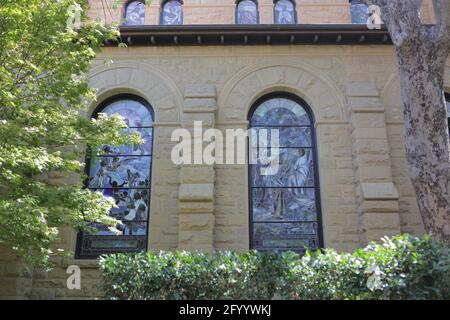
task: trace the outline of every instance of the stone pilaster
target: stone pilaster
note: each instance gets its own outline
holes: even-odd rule
[[[201,155],[203,148],[196,148],[196,146],[204,146],[201,136],[195,136],[194,131],[194,121],[201,121],[203,130],[215,127],[216,96],[215,87],[210,85],[186,85],[184,93],[184,108],[183,127],[189,130],[193,138],[192,149],[192,164],[183,164],[180,173],[179,204],[179,224],[178,249],[183,250],[200,250],[206,252],[212,252],[214,249],[214,227],[215,223],[214,206],[214,190],[215,174],[214,165],[208,165],[203,163],[194,163],[194,159]]]
[[[385,110],[380,100],[378,91],[372,83],[357,82],[348,84],[347,89],[349,108],[351,113],[353,150],[353,164],[355,168],[356,180],[357,207],[360,219],[361,239],[363,243],[374,240],[378,240],[382,237],[400,233],[399,196],[397,189],[393,182],[385,116]]]

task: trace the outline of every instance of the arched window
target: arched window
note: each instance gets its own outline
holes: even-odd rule
[[[169,1],[164,1],[161,8],[161,19],[160,23],[163,25],[182,25],[183,23],[183,13],[182,9],[183,1],[181,0],[167,0]]]
[[[236,24],[257,24],[259,23],[259,19],[258,4],[256,0],[239,0],[237,1],[236,12]]]
[[[145,16],[145,6],[144,1],[131,1],[126,4],[124,14],[124,25],[142,25],[144,24]]]
[[[118,147],[106,145],[102,147],[100,152],[89,155],[86,162],[88,176],[87,187],[92,190],[103,193],[106,197],[111,197],[117,206],[111,210],[110,215],[121,222],[117,227],[121,234],[117,235],[104,226],[97,224],[93,226],[98,230],[96,234],[79,233],[77,244],[77,258],[95,258],[104,253],[125,252],[133,252],[145,250],[147,246],[150,196],[153,134],[153,112],[150,106],[141,98],[131,95],[124,95],[108,100],[101,104],[94,115],[95,118],[100,112],[110,115],[117,114],[123,117],[129,127],[123,130],[139,132],[144,140],[144,144]]]
[[[350,0],[351,20],[353,24],[366,24],[369,17],[368,9],[367,5],[361,2],[361,0]]]
[[[262,98],[256,102],[251,111],[249,117],[252,136],[249,153],[254,155],[255,162],[250,162],[249,178],[250,202],[250,231],[251,247],[260,251],[283,250],[289,250],[302,253],[307,249],[316,250],[322,245],[322,236],[319,182],[317,172],[317,159],[315,147],[315,137],[313,117],[306,103],[297,97],[289,94],[273,94]],[[271,148],[265,154],[261,142],[262,137],[267,137],[269,143],[275,133],[275,129],[279,135],[279,158],[278,167],[263,161],[261,155],[266,154],[273,155]]]
[[[274,6],[274,23],[277,24],[296,24],[297,22],[297,16],[295,2],[291,0],[274,0],[275,5]]]

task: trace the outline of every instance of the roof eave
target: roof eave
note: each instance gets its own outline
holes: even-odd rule
[[[120,26],[121,40],[129,46],[170,46],[193,45],[318,45],[322,44],[331,45],[392,45],[391,39],[388,31],[384,25],[381,29],[370,30],[366,25],[358,24],[308,24],[286,25],[258,25],[180,25],[174,26],[160,25]],[[111,42],[106,44],[110,46],[117,45]]]

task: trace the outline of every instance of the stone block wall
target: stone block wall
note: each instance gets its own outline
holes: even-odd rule
[[[349,0],[296,0],[296,4],[298,23],[303,24],[322,24],[333,23],[331,24],[351,23]],[[184,24],[234,24],[235,20],[236,0],[184,0],[183,10],[184,20]],[[89,16],[95,18],[99,18],[108,22],[118,22],[122,20],[124,13],[124,5],[113,6],[114,0],[91,0],[90,5]],[[145,6],[145,24],[152,25],[159,25],[161,6],[161,0],[152,0]],[[260,24],[273,24],[273,0],[259,0],[258,4],[260,19]],[[432,23],[434,19],[432,0],[424,0],[422,15],[423,22]]]
[[[17,259],[15,255],[4,248],[0,247],[0,299],[12,299],[16,300],[28,298],[32,289],[32,274],[23,270],[23,264]]]
[[[236,0],[185,0],[183,6],[184,24],[235,24]],[[350,23],[349,4],[347,0],[322,0],[318,1],[310,0],[297,0],[296,4],[298,17],[300,23]],[[109,22],[122,20],[124,10],[123,6],[113,6],[113,0],[99,1],[101,0],[94,0],[90,1],[91,8],[88,14],[92,17],[98,17]],[[161,5],[162,0],[155,0],[146,5],[145,14],[145,23],[150,25],[159,24]],[[273,0],[259,0],[258,5],[261,24],[273,24]]]

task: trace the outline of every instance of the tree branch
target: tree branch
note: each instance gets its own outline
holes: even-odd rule
[[[419,13],[423,0],[399,0],[395,1],[385,0],[361,0],[367,5],[375,5],[381,8],[381,18],[387,26],[394,44],[397,48],[401,47],[411,39],[417,39],[420,35],[422,24],[420,20]],[[450,0],[442,0],[445,1],[450,1]]]

